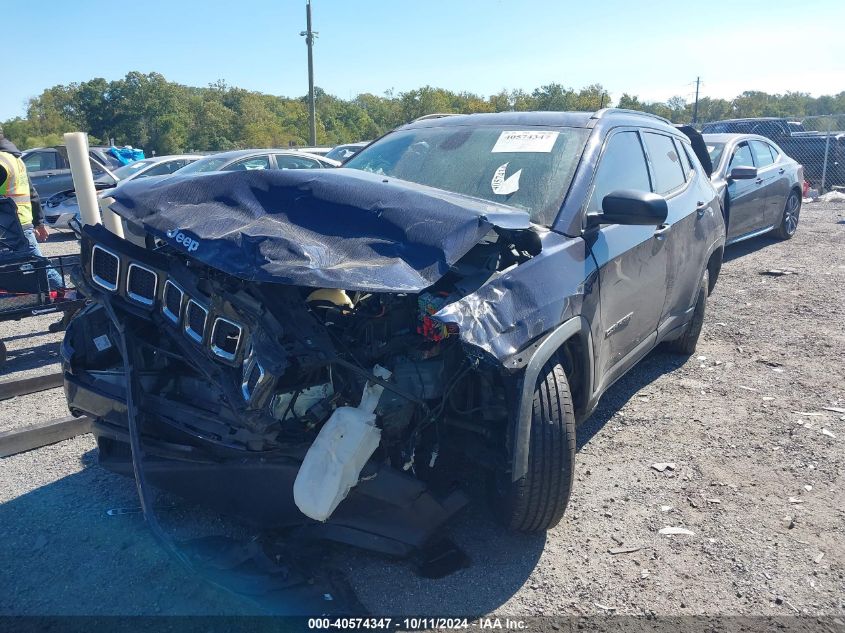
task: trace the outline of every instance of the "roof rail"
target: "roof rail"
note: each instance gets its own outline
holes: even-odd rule
[[[671,125],[671,121],[665,118],[655,114],[643,111],[621,108],[604,108],[595,112],[591,118],[598,119],[609,113],[620,113],[642,115],[651,117]]]
[[[411,121],[411,123],[415,123],[421,121],[441,118],[453,116],[457,116],[461,113],[432,113],[417,118]]]

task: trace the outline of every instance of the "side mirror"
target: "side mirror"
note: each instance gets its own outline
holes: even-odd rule
[[[728,180],[733,180],[754,179],[758,176],[758,171],[756,167],[744,166],[739,166],[733,168],[728,175]]]
[[[605,196],[602,200],[602,213],[588,216],[589,226],[597,226],[601,224],[638,225],[649,225],[658,226],[664,223],[668,215],[668,205],[666,200],[663,196],[654,193],[635,190],[616,190]]]

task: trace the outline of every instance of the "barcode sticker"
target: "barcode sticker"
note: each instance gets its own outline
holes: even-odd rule
[[[112,347],[109,337],[106,335],[102,335],[93,339],[93,342],[96,347],[98,351],[102,352]]]

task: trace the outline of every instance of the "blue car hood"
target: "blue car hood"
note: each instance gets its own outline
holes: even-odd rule
[[[436,282],[464,255],[493,229],[518,230],[530,228],[528,212],[515,208],[357,170],[340,168],[321,170],[270,170],[227,172],[169,178],[150,184],[148,180],[129,181],[114,190],[112,209],[122,217],[198,261],[244,280],[362,291],[419,292]]]

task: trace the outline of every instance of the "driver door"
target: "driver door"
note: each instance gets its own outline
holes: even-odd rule
[[[761,187],[762,178],[742,180],[728,180],[729,214],[727,232],[727,239],[731,240],[751,232],[757,228],[764,211],[765,201],[765,189]],[[747,141],[743,141],[734,149],[726,173],[728,176],[734,167],[755,167],[750,146]]]

